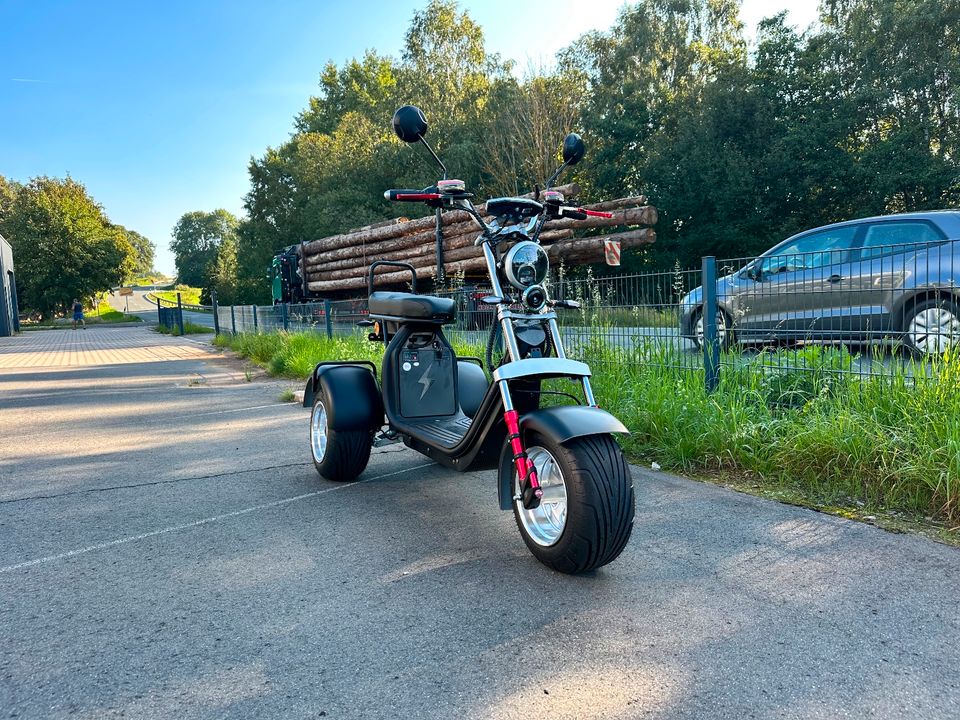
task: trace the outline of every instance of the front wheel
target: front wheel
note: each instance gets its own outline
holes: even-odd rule
[[[323,477],[332,481],[348,481],[353,480],[362,473],[369,461],[372,445],[371,433],[366,431],[336,431],[329,427],[329,414],[330,401],[321,390],[316,395],[310,420],[310,444],[313,461],[317,472]]]
[[[734,344],[734,335],[731,322],[729,316],[722,310],[718,310],[716,322],[718,343],[721,350],[728,350]],[[694,324],[695,344],[698,350],[703,348],[705,332],[704,324],[703,311],[701,307],[697,312]]]
[[[534,464],[543,493],[540,505],[532,510],[525,509],[520,500],[514,500],[514,512],[517,525],[528,548],[539,561],[559,572],[574,574],[598,568],[612,561],[622,552],[631,535],[634,516],[634,492],[629,467],[619,446],[609,434],[575,438],[562,445],[539,433],[530,433],[527,438],[527,455]],[[520,495],[518,480],[514,469],[514,498]]]

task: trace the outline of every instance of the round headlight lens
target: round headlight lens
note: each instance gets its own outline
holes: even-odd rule
[[[520,290],[542,283],[546,278],[549,266],[549,261],[545,250],[539,245],[531,241],[522,241],[513,246],[507,253],[504,262],[504,271],[509,282],[516,288]]]

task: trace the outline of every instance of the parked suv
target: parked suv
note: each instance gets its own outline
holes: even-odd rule
[[[888,339],[899,341],[916,355],[940,354],[960,343],[960,210],[949,210],[874,217],[833,224],[794,235],[738,270],[717,280],[718,333],[724,347],[734,343],[761,344],[779,341],[808,341],[862,344]],[[680,335],[701,344],[703,335],[702,286],[681,299]]]

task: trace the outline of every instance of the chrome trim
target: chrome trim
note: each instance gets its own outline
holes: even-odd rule
[[[540,503],[537,508],[527,510],[519,497],[520,489],[516,469],[513,476],[514,500],[517,515],[525,533],[533,542],[542,547],[549,547],[556,544],[560,539],[566,526],[567,515],[568,495],[560,463],[548,450],[539,446],[534,446],[527,449],[528,457],[536,469],[543,493]]]
[[[496,260],[493,252],[488,242],[480,242],[487,266],[492,286],[493,294],[498,297],[504,297],[503,289],[499,281],[496,264]]]
[[[512,319],[503,315],[509,311],[504,310],[503,305],[497,305],[498,320],[501,324],[502,333],[507,350],[511,361],[519,359],[520,355],[515,333]]]
[[[581,380],[587,405],[598,407],[594,396],[589,378],[583,377]]]
[[[515,409],[514,408],[507,381],[503,380],[498,383],[498,387],[500,391],[505,414]]]
[[[552,312],[538,313],[532,313],[532,314],[516,312],[504,309],[503,314],[504,319],[505,318],[531,320],[543,320],[556,319],[556,314]]]
[[[526,358],[528,359],[516,360],[502,365],[493,372],[493,378],[495,382],[530,376],[540,375],[565,376],[586,378],[592,376],[589,366],[585,363],[573,360],[557,358]]]
[[[552,336],[554,349],[559,359],[566,359],[566,355],[563,346],[559,328],[555,313],[548,313],[543,315],[548,318],[550,331]]]

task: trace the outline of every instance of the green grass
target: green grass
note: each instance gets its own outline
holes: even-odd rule
[[[213,332],[213,329],[208,327],[196,324],[186,321],[184,324],[184,334],[207,334]],[[179,328],[175,327],[171,329],[163,325],[156,325],[153,329],[162,334],[167,334],[175,336],[181,335]]]
[[[615,413],[632,432],[621,441],[631,460],[720,481],[787,500],[857,517],[890,512],[956,525],[960,524],[960,360],[957,356],[936,364],[931,378],[916,381],[903,369],[883,377],[861,378],[839,372],[850,368],[853,359],[846,350],[816,347],[762,354],[747,364],[738,357],[726,359],[736,367],[724,367],[717,392],[705,393],[703,371],[670,369],[667,364],[678,359],[642,343],[631,349],[611,349],[598,338],[576,349],[594,370],[593,385],[599,404]],[[256,362],[278,377],[305,378],[320,360],[367,359],[379,364],[383,348],[359,335],[329,339],[320,334],[275,334],[219,336],[214,342]],[[458,355],[483,355],[478,346],[460,345]]]
[[[182,286],[178,289],[170,290],[156,291],[153,295],[167,301],[176,303],[178,294],[180,294],[182,304],[199,305],[202,289],[190,287]]]

